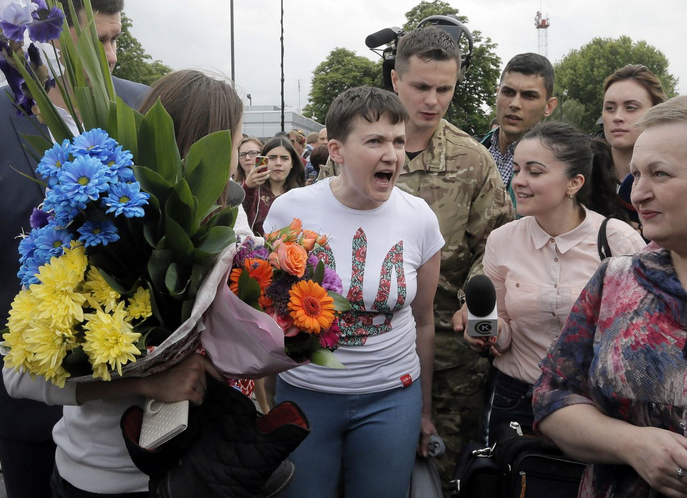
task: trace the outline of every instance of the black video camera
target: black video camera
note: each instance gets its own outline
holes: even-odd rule
[[[398,27],[392,27],[383,29],[368,36],[365,41],[366,46],[383,58],[383,78],[386,89],[393,91],[391,72],[395,65],[398,42],[406,33]],[[470,65],[473,52],[473,42],[471,33],[464,24],[460,22],[455,15],[434,15],[424,19],[417,24],[417,29],[432,25],[445,31],[460,45],[460,40],[464,35],[468,46],[467,53],[463,54],[461,61],[459,82],[463,78]],[[389,45],[381,51],[377,47]]]

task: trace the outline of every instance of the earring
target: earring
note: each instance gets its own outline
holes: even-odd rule
[[[573,194],[569,194],[569,199],[571,202],[574,201],[574,196]]]

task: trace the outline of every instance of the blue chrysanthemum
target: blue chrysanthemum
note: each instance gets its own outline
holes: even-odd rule
[[[67,199],[72,207],[85,208],[87,202],[98,199],[101,193],[107,190],[109,186],[105,168],[99,160],[93,157],[87,156],[80,156],[73,161],[64,164],[58,174],[58,178],[59,184],[55,186],[53,190],[58,191],[63,199]]]
[[[123,150],[121,145],[115,148],[104,162],[106,167],[106,171],[111,183],[136,181],[131,167],[134,164],[132,160],[133,158],[132,154],[127,150]]]
[[[36,238],[37,230],[32,230],[29,234],[22,239],[19,244],[18,249],[20,255],[19,262],[23,263],[34,255],[36,248],[35,240]]]
[[[28,25],[28,31],[31,40],[46,43],[59,37],[62,30],[64,19],[64,14],[59,8],[55,7],[48,10],[46,6],[39,5],[39,11],[33,13],[33,22]]]
[[[46,197],[43,204],[43,209],[51,213],[54,217],[54,223],[58,226],[66,226],[80,213],[80,206],[72,206],[69,199],[64,196],[59,188],[59,184],[54,188],[46,191]]]
[[[70,144],[68,140],[65,139],[61,144],[56,144],[50,149],[46,151],[38,166],[36,171],[41,175],[43,179],[47,179],[49,188],[57,184],[57,177],[64,164],[68,162],[70,157],[69,148]]]
[[[106,213],[115,213],[115,216],[123,215],[128,218],[144,216],[143,206],[148,205],[149,194],[140,191],[140,185],[137,181],[132,183],[119,183],[111,186],[107,197],[103,198],[102,202],[102,206],[107,208]]]
[[[36,284],[40,282],[36,276],[38,274],[40,266],[42,266],[47,262],[43,260],[36,258],[28,258],[21,266],[17,274],[23,286],[28,286],[32,284]]]
[[[109,137],[106,132],[99,128],[95,128],[84,133],[74,138],[70,151],[74,156],[83,156],[87,155],[105,161],[113,151],[117,145],[116,141]]]
[[[120,237],[114,224],[110,221],[104,220],[100,221],[94,220],[90,220],[77,230],[80,235],[79,240],[83,242],[86,247],[91,246],[95,246],[101,244],[105,247],[108,243],[117,241]]]
[[[46,260],[53,256],[62,256],[65,246],[68,247],[74,236],[68,230],[59,228],[53,221],[44,227],[36,230],[35,248],[34,256],[47,252]]]

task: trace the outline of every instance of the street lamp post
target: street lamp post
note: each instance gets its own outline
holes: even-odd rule
[[[231,78],[234,83],[236,82],[235,73],[235,66],[234,43],[234,1],[230,0],[230,14],[231,18],[230,25],[230,32],[231,70]]]

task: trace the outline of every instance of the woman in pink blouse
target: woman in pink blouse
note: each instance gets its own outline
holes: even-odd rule
[[[483,260],[484,272],[492,281],[496,290],[499,321],[498,338],[481,339],[464,336],[472,348],[481,351],[489,349],[493,355],[496,378],[489,422],[489,432],[499,425],[513,421],[519,422],[525,432],[531,432],[533,423],[532,402],[532,387],[540,375],[538,365],[550,344],[559,334],[579,294],[601,263],[596,239],[605,216],[587,208],[591,199],[598,201],[600,197],[614,198],[615,189],[611,184],[591,184],[595,146],[589,138],[570,125],[562,123],[546,123],[536,127],[523,137],[514,153],[512,186],[517,197],[517,211],[523,217],[493,231],[488,239]],[[631,254],[642,249],[645,244],[640,235],[629,225],[617,219],[609,219],[605,229],[612,255]]]

